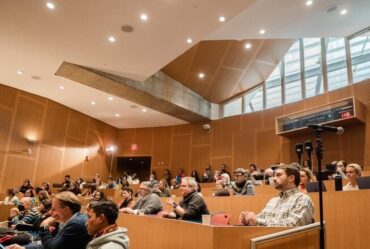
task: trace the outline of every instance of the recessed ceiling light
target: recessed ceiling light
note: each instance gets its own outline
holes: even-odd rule
[[[198,77],[202,79],[203,77],[204,79],[205,75],[204,73],[200,73],[199,72]]]
[[[116,113],[115,115],[116,117],[120,117],[120,114]]]
[[[91,101],[91,105],[95,105],[97,103],[95,101]]]
[[[148,111],[144,108],[143,107],[142,112],[146,112]]]
[[[111,42],[115,42],[116,40],[114,36],[111,36],[107,39]]]
[[[259,32],[259,34],[263,35],[264,33],[265,35],[266,31],[265,29],[261,29]]]
[[[140,17],[141,20],[146,21],[148,20],[148,16],[145,14],[141,14]]]
[[[252,44],[248,42],[249,43],[247,43],[243,46],[247,49],[250,49],[252,46]]]
[[[188,38],[187,41],[188,44],[190,44],[194,41],[190,38]]]
[[[310,6],[314,3],[313,2],[312,0],[308,0],[304,3],[308,6]]]
[[[220,16],[219,19],[220,22],[225,22],[226,18],[224,16]]]
[[[16,73],[20,75],[23,75],[25,73],[21,70],[17,70]]]
[[[109,96],[108,99],[109,101],[113,101],[115,99],[111,96]]]
[[[51,2],[47,2],[46,4],[47,8],[51,9],[55,9],[55,4]]]
[[[346,15],[348,11],[346,10],[348,9],[345,9],[341,10],[340,14],[342,15]]]
[[[59,86],[60,91],[61,90],[64,90],[64,86]]]

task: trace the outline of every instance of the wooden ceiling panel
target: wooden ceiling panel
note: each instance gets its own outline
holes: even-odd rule
[[[227,53],[222,63],[222,66],[231,67],[242,70],[245,70],[253,59],[254,57],[255,51],[260,45],[263,41],[264,40],[244,40],[242,41],[232,41],[229,48]],[[246,42],[251,44],[251,48],[246,50],[245,46]]]
[[[204,98],[210,101],[212,101],[211,100],[207,98],[207,95],[208,89],[212,87],[214,80],[214,76],[211,76],[207,75],[203,78],[201,79],[199,78],[197,73],[189,73],[187,76],[187,80],[184,84],[184,82],[180,82],[183,84],[187,87],[191,89],[200,95]]]
[[[204,41],[199,43],[197,51],[194,57],[192,65],[189,73],[195,73],[197,74],[201,72],[205,73],[206,76],[214,76],[220,64],[220,63],[224,56],[231,41],[227,40],[223,41]]]
[[[208,96],[207,94],[208,99],[212,99],[212,102],[217,103],[219,103],[226,99],[224,98],[231,97],[232,90],[233,90],[236,84],[238,84],[240,78],[243,72],[225,68],[220,68],[216,76],[211,88],[209,89]]]
[[[277,65],[282,58],[289,49],[294,42],[294,40],[292,39],[274,39],[272,40],[265,40],[264,43],[255,59],[260,62],[269,64],[273,65]]]

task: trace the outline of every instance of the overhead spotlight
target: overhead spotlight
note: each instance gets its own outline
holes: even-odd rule
[[[341,10],[340,14],[342,15],[346,15],[348,11],[346,10],[348,9],[345,9]]]
[[[147,112],[147,109],[143,108],[142,111],[143,112]]]
[[[109,96],[108,99],[109,101],[113,101],[115,99],[111,96]]]
[[[55,9],[55,4],[51,2],[47,2],[46,4],[47,8],[51,9]]]
[[[313,2],[312,0],[308,0],[304,3],[308,6],[310,6],[314,3]]]
[[[263,35],[264,33],[265,35],[266,31],[265,29],[261,29],[259,32],[259,34]]]
[[[114,36],[111,36],[107,39],[111,42],[115,42],[116,40]]]
[[[200,73],[199,72],[198,77],[202,79],[203,77],[204,79],[205,75],[204,73]]]
[[[141,14],[140,17],[141,20],[146,21],[148,20],[148,16],[145,14]]]
[[[96,102],[95,101],[91,101],[91,105],[96,105]]]
[[[251,43],[247,43],[243,46],[247,49],[249,49],[253,46],[252,45]]]
[[[64,90],[64,86],[59,86],[60,91],[61,90]]]
[[[21,70],[17,70],[16,73],[19,75],[23,75],[25,73]]]
[[[188,38],[187,41],[188,44],[190,44],[194,41],[190,38]]]
[[[226,18],[224,16],[220,16],[219,19],[220,22],[225,22]]]
[[[116,117],[120,117],[120,114],[116,113],[118,114],[115,114]]]

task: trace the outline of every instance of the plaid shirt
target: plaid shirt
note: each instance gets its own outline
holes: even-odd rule
[[[292,189],[284,192],[281,192],[279,197],[275,197],[270,200],[267,205],[257,216],[257,225],[262,226],[276,226],[289,227],[306,225],[312,223],[314,210],[312,202],[309,196],[298,191],[296,187]]]

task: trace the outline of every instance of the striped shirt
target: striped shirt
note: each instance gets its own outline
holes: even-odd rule
[[[270,200],[266,206],[257,216],[257,226],[276,226],[289,227],[306,225],[312,223],[313,219],[313,215],[314,211],[313,204],[310,197],[303,193],[299,192],[297,188],[294,188],[287,191],[279,193],[279,197],[275,197]]]

